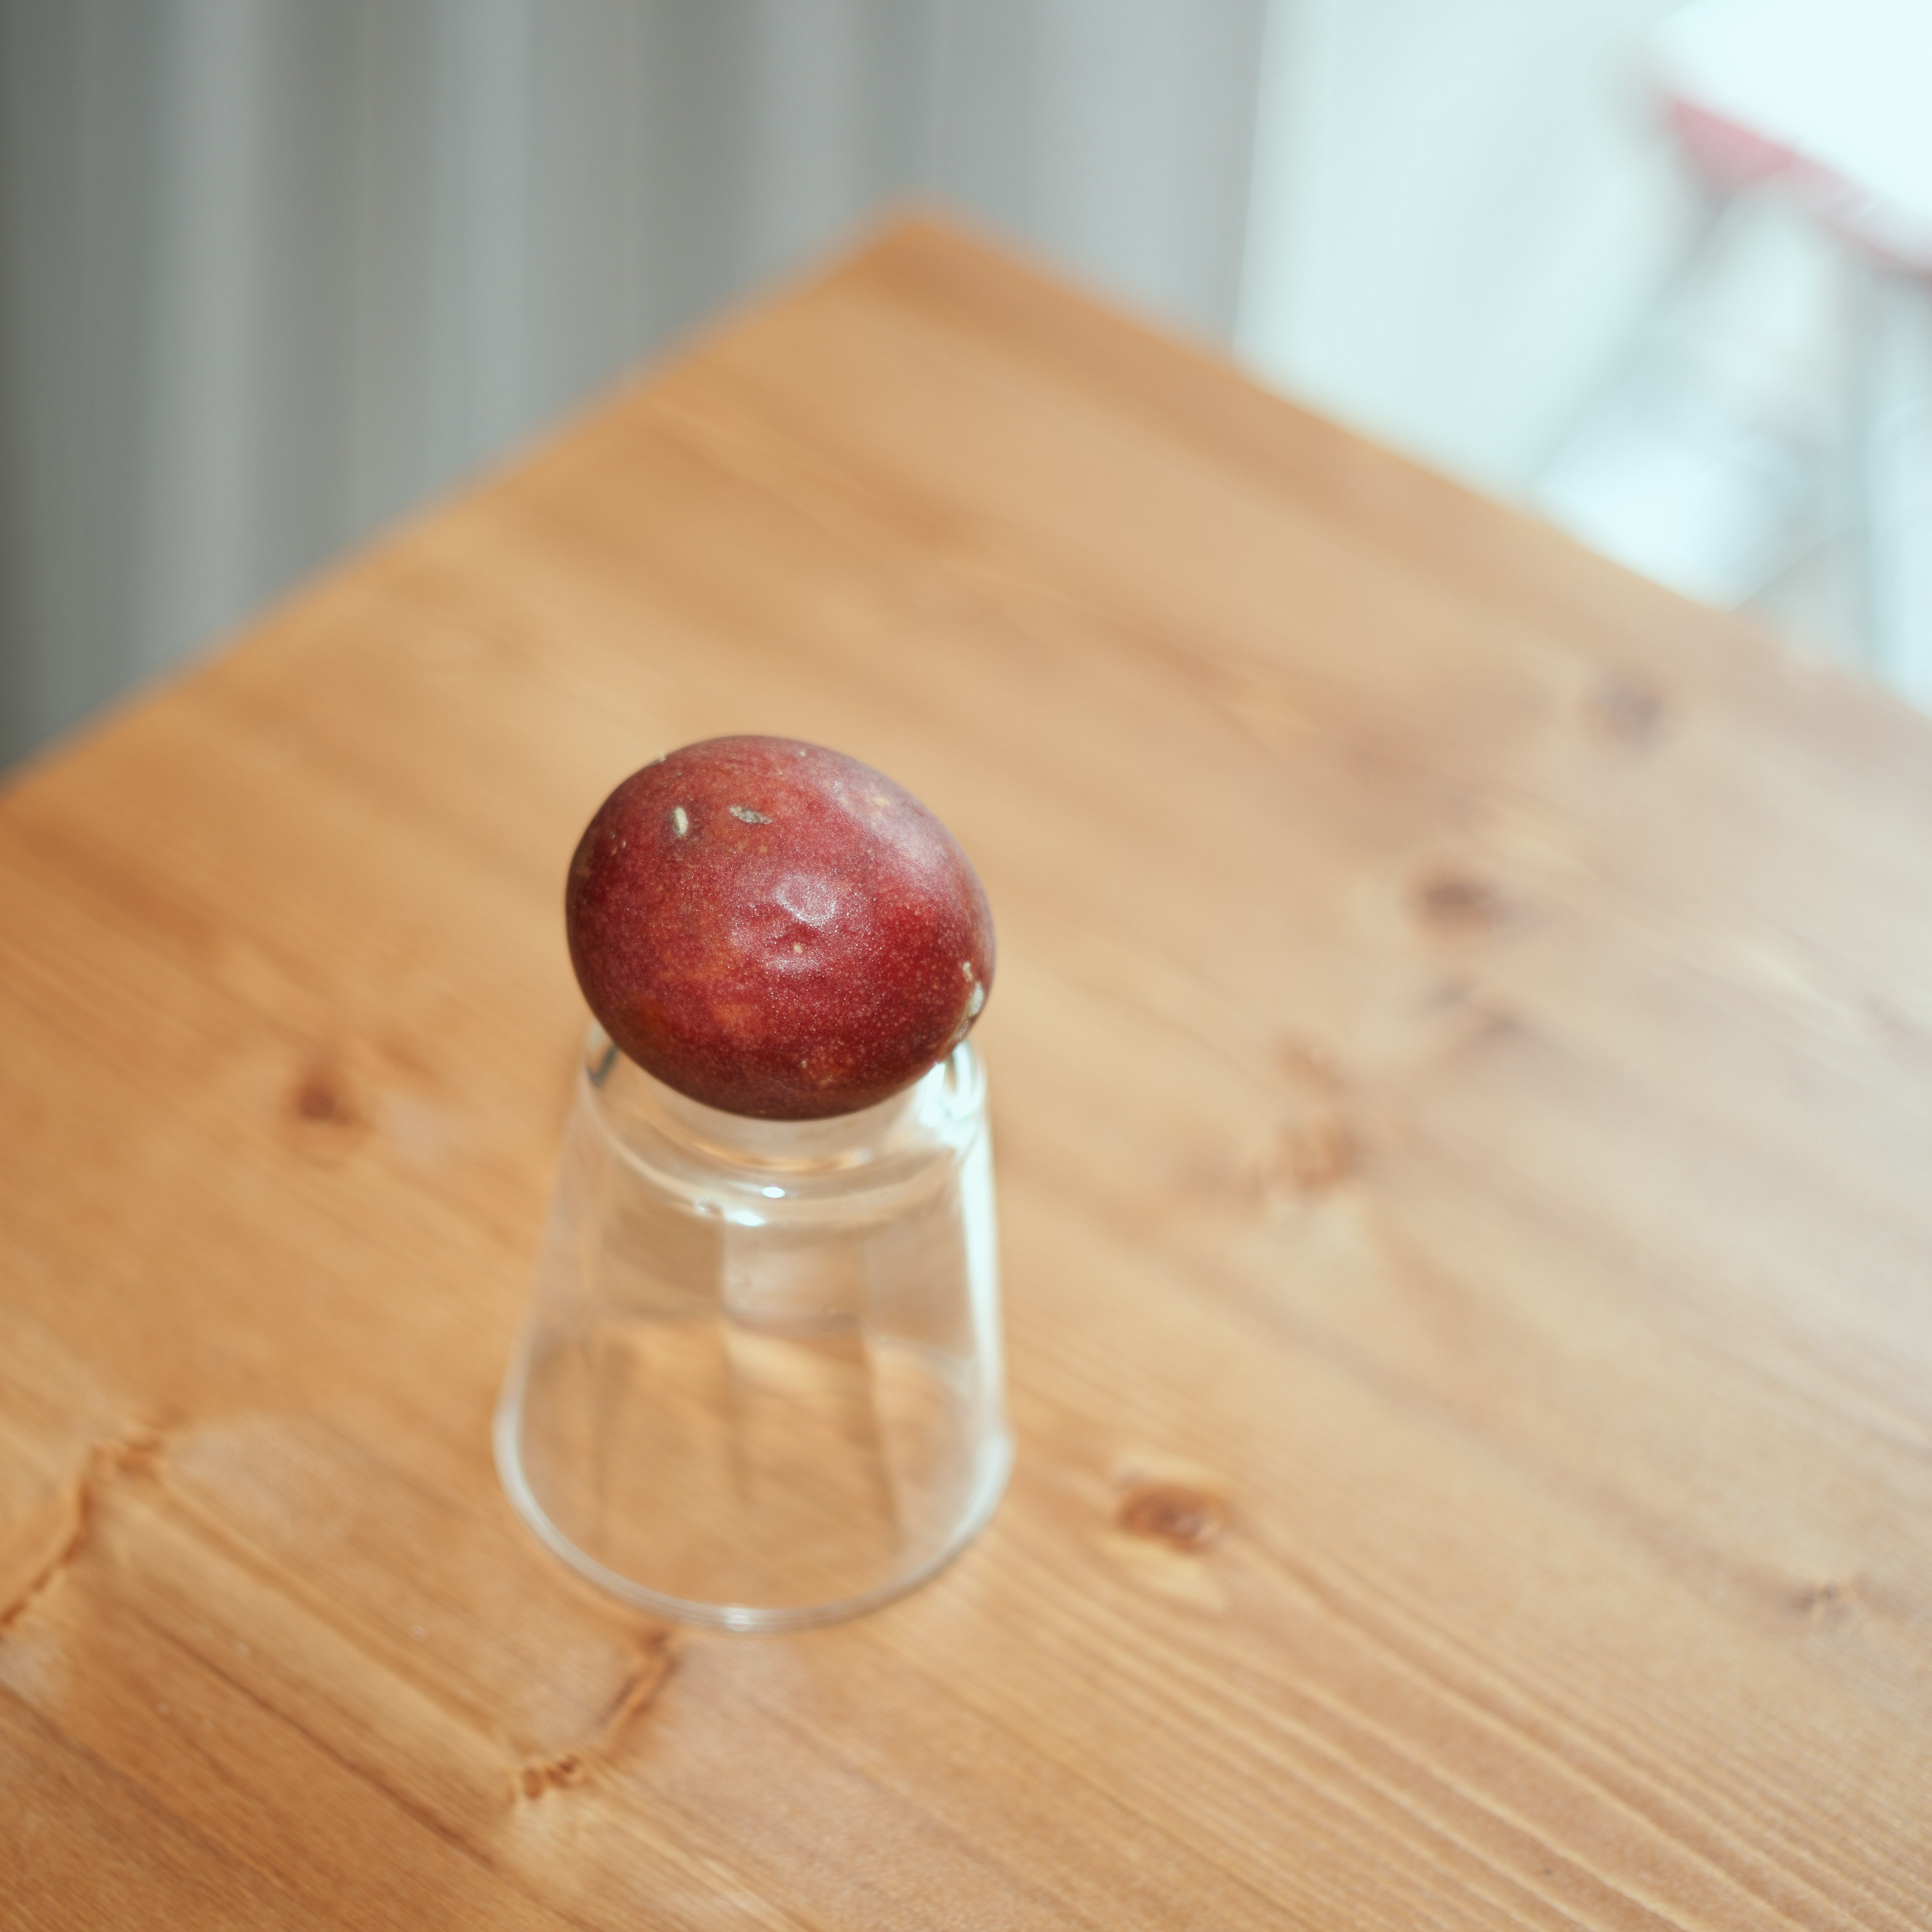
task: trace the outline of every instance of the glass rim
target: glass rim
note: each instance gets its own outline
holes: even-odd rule
[[[910,1593],[954,1562],[986,1528],[1002,1499],[1010,1479],[1015,1454],[1012,1430],[1003,1417],[987,1442],[988,1454],[969,1503],[945,1544],[906,1571],[852,1597],[818,1604],[766,1606],[710,1603],[660,1593],[613,1570],[583,1550],[553,1521],[532,1490],[523,1466],[519,1435],[530,1364],[527,1346],[520,1346],[493,1417],[493,1450],[500,1483],[514,1510],[546,1548],[586,1581],[644,1611],[671,1621],[742,1634],[776,1634],[813,1628],[860,1616]]]

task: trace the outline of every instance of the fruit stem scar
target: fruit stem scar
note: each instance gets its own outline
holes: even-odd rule
[[[771,822],[768,816],[748,807],[734,804],[728,808],[731,815],[743,822],[749,824],[767,824]]]
[[[684,808],[679,806],[674,808],[670,815],[674,835],[681,838],[687,834],[689,824],[688,817]]]

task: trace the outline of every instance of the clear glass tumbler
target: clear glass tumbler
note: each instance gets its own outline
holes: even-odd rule
[[[985,1525],[1004,1486],[1012,1456],[1004,1402],[992,1182],[982,1068],[965,1044],[907,1091],[872,1109],[826,1120],[764,1122],[706,1108],[656,1081],[592,1029],[526,1325],[507,1377],[495,1420],[496,1456],[510,1498],[542,1539],[588,1579],[659,1614],[738,1630],[800,1628],[872,1609],[932,1576]]]

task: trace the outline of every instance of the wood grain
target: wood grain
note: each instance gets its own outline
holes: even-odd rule
[[[514,469],[312,586],[230,652],[14,778],[0,814],[0,1923],[66,1927],[1888,1928],[1932,1920],[1932,731],[1898,706],[1649,586],[938,227],[916,224],[700,344]],[[616,778],[679,742],[744,729],[830,741],[910,784],[975,854],[1000,921],[1000,981],[983,1027],[998,1142],[1018,1472],[992,1531],[938,1583],[860,1623],[783,1640],[719,1638],[652,1625],[576,1586],[520,1528],[496,1489],[486,1424],[535,1253],[581,1021],[558,916],[562,872],[580,824]]]

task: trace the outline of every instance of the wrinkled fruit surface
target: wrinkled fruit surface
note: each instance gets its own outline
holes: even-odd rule
[[[592,1011],[620,1049],[660,1080],[704,1104],[768,1119],[811,1119],[850,1112],[885,1100],[922,1076],[962,1040],[983,1006],[992,978],[994,940],[988,904],[970,862],[938,820],[898,784],[854,759],[796,740],[740,736],[704,741],[669,754],[620,784],[590,821],[572,860],[566,891],[566,928],[573,967]]]

